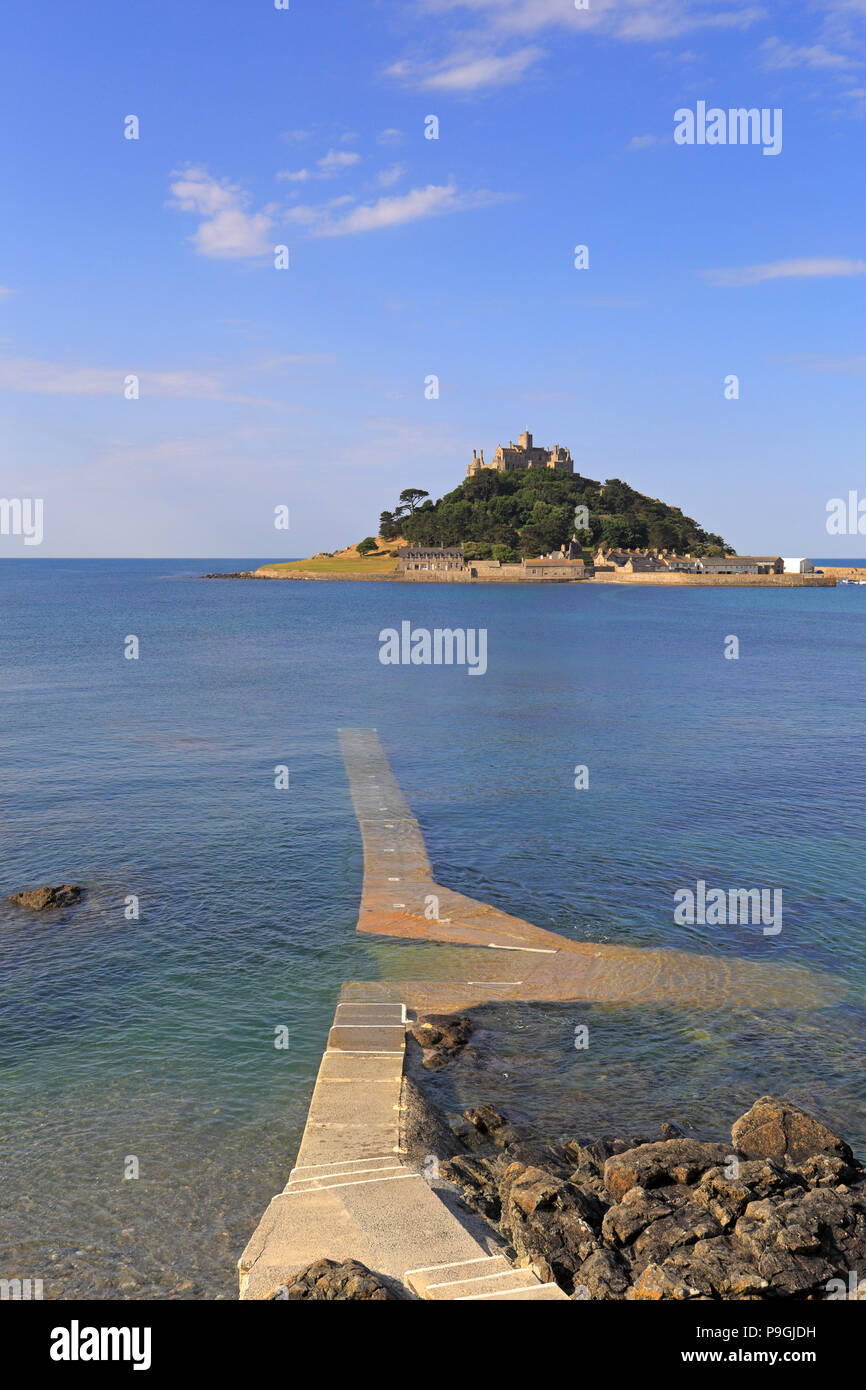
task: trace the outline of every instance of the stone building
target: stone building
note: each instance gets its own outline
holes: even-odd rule
[[[577,580],[587,578],[592,574],[592,570],[586,567],[583,559],[568,559],[564,557],[550,558],[543,558],[536,559],[524,559],[522,563],[525,576],[529,578],[544,579],[562,579]]]
[[[595,558],[595,567],[603,571],[613,569],[624,573],[671,572],[712,575],[763,574],[782,574],[784,561],[779,556],[706,556],[678,555],[675,551],[661,550],[606,550],[600,546]]]
[[[464,571],[466,567],[463,547],[417,547],[405,546],[399,548],[397,572],[418,571]]]
[[[499,445],[489,463],[484,462],[483,449],[479,456],[474,449],[472,460],[467,466],[467,475],[472,476],[484,469],[493,469],[499,471],[513,471],[531,468],[548,468],[574,474],[573,460],[567,447],[555,445],[550,449],[534,446],[532,433],[525,432],[519,436],[517,444],[510,440],[508,447]]]

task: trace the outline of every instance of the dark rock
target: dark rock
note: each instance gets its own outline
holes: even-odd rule
[[[644,1268],[649,1264],[663,1264],[671,1253],[681,1247],[710,1239],[722,1233],[722,1226],[703,1204],[688,1200],[669,1215],[650,1223],[635,1240],[632,1249],[635,1270]]]
[[[612,1156],[604,1164],[604,1181],[607,1191],[615,1201],[619,1201],[631,1187],[638,1186],[649,1188],[667,1185],[673,1182],[687,1184],[695,1182],[708,1168],[718,1165],[727,1157],[727,1146],[688,1139],[672,1139],[643,1145]]]
[[[601,1210],[595,1198],[582,1192],[550,1172],[515,1162],[508,1164],[500,1179],[499,1190],[502,1203],[500,1230],[510,1241],[518,1257],[528,1263],[546,1261],[556,1281],[568,1289],[573,1285],[577,1272],[585,1260],[601,1246],[600,1220]]]
[[[701,1240],[676,1250],[659,1266],[673,1286],[687,1286],[697,1290],[697,1297],[744,1300],[751,1300],[765,1296],[769,1285],[757,1269],[746,1261],[729,1237]]]
[[[485,1105],[480,1107],[468,1109],[464,1113],[464,1118],[482,1135],[494,1138],[497,1133],[507,1127],[512,1128],[504,1117],[491,1105]]]
[[[575,1291],[572,1297],[576,1299],[615,1300],[623,1298],[630,1283],[630,1274],[629,1267],[617,1252],[605,1249],[599,1249],[592,1253],[581,1265],[575,1276],[574,1283]]]
[[[707,1171],[693,1190],[695,1200],[704,1204],[725,1229],[743,1213],[750,1202],[781,1193],[794,1186],[800,1186],[798,1178],[768,1161],[738,1161],[736,1177],[727,1177],[728,1168],[715,1167]]]
[[[287,1301],[303,1299],[318,1300],[361,1300],[376,1301],[395,1300],[395,1296],[381,1278],[358,1261],[350,1260],[340,1263],[326,1258],[314,1263],[291,1277],[285,1285],[278,1286],[267,1296],[273,1301]]]
[[[439,1176],[458,1187],[466,1204],[490,1221],[498,1222],[501,1215],[501,1202],[494,1166],[489,1159],[468,1155],[460,1155],[439,1163]]]
[[[627,1246],[651,1224],[671,1215],[677,1204],[681,1205],[687,1201],[686,1195],[682,1194],[677,1202],[673,1192],[669,1197],[668,1190],[660,1190],[650,1193],[642,1187],[636,1186],[627,1191],[620,1203],[608,1209],[603,1219],[602,1232],[605,1239],[613,1247]]]
[[[456,1015],[430,1015],[419,1020],[410,1030],[412,1036],[422,1049],[422,1066],[427,1069],[440,1069],[448,1064],[463,1048],[474,1030],[474,1026],[468,1017]]]
[[[14,905],[36,911],[41,911],[74,905],[80,901],[84,890],[80,885],[64,884],[56,886],[41,886],[34,889],[21,891],[12,895],[10,900]]]
[[[793,1104],[766,1096],[756,1101],[749,1111],[735,1122],[732,1129],[732,1140],[738,1151],[751,1158],[768,1158],[779,1164],[797,1164],[816,1155],[824,1155],[840,1159],[845,1163],[851,1164],[853,1155],[849,1146],[821,1123]]]

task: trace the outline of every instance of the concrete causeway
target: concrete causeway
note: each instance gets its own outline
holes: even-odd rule
[[[542,1284],[529,1269],[509,1266],[494,1233],[408,1157],[402,1131],[406,1029],[422,1014],[463,1009],[495,1000],[644,1002],[707,1006],[820,1007],[842,996],[844,988],[831,977],[819,977],[806,970],[680,952],[573,941],[436,883],[419,825],[399,789],[375,730],[340,730],[340,742],[363,842],[364,871],[358,930],[402,939],[447,943],[454,948],[437,961],[435,979],[347,983],[342,990],[319,1071],[298,1156],[284,1189],[273,1197],[239,1262],[241,1300],[272,1299],[291,1276],[318,1259],[358,1260],[412,1296],[429,1300],[563,1300],[568,1296],[554,1284]]]

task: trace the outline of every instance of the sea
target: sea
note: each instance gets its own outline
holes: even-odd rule
[[[208,580],[205,571],[251,569],[266,559],[27,560],[0,561],[0,1278],[42,1279],[45,1299],[229,1299],[237,1295],[236,1262],[265,1206],[289,1173],[342,982],[398,978],[425,947],[355,934],[363,855],[336,735],[341,726],[375,728],[424,835],[438,881],[572,939],[680,949],[804,968],[840,982],[831,1004],[805,1013],[777,1002],[731,1000],[714,1007],[491,1004],[474,1012],[475,1032],[462,1056],[434,1080],[437,1095],[449,1111],[488,1101],[550,1140],[643,1132],[666,1120],[717,1139],[760,1094],[784,1095],[814,1112],[866,1156],[866,885],[864,881],[866,588],[665,588],[588,585],[492,586]],[[784,929],[770,937],[757,924],[683,924],[675,919],[674,894],[698,883],[782,891]],[[416,628],[485,629],[488,667],[382,665],[380,633],[408,621]],[[7,897],[23,887],[68,881],[87,888],[79,906],[41,915],[12,907]],[[591,1045],[574,1046],[581,1025]]]

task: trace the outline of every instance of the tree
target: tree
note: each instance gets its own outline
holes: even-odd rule
[[[363,557],[371,552],[377,550],[377,541],[372,537],[368,536],[361,541],[357,547],[358,554]]]
[[[386,540],[392,540],[399,536],[401,532],[399,517],[392,512],[386,510],[381,513],[379,525],[379,533],[382,538]]]
[[[413,514],[420,502],[425,498],[429,497],[429,493],[425,490],[414,488],[406,488],[400,494],[398,499],[401,510],[405,511],[407,507],[409,512]]]

